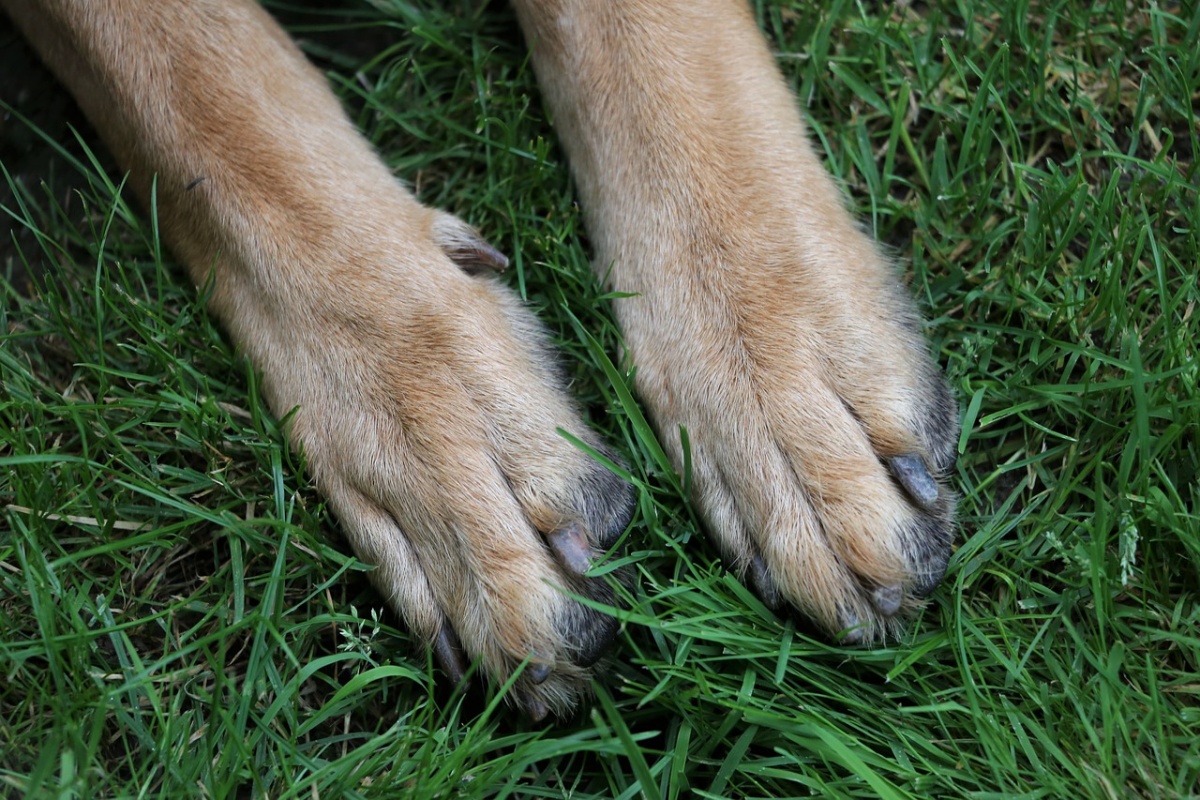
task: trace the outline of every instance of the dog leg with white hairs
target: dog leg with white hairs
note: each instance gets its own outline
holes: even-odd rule
[[[638,388],[677,464],[684,463],[679,428],[686,427],[690,439],[693,499],[727,557],[769,603],[789,603],[828,630],[855,642],[877,638],[936,585],[946,566],[953,529],[954,494],[943,483],[954,462],[957,425],[956,407],[928,352],[914,308],[895,271],[849,217],[837,188],[812,150],[796,107],[744,0],[515,0],[533,60],[575,175],[598,270],[622,296],[615,308],[636,370]]]
[[[467,658],[479,659],[488,676],[502,682],[527,661],[513,693],[533,718],[569,710],[586,689],[591,666],[615,634],[616,620],[577,603],[570,594],[611,603],[611,587],[581,574],[625,528],[633,506],[631,488],[559,436],[564,428],[603,451],[564,392],[536,321],[509,291],[485,273],[505,260],[461,220],[422,206],[392,176],[353,128],[325,81],[264,11],[250,0],[2,0],[2,4],[79,101],[145,201],[154,185],[161,231],[198,286],[211,282],[211,308],[262,374],[267,398],[281,416],[296,408],[289,428],[358,555],[375,566],[374,583],[457,680]]]

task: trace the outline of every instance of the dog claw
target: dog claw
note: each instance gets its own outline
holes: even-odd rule
[[[590,546],[585,535],[579,525],[573,522],[565,527],[551,533],[546,536],[547,541],[561,565],[574,574],[582,576],[591,568]]]
[[[531,697],[527,697],[524,702],[524,710],[526,714],[533,723],[541,723],[549,714],[549,707],[542,700]]]
[[[548,664],[544,663],[531,663],[527,668],[525,674],[530,682],[535,685],[539,685],[545,682],[549,677],[552,671],[552,667]]]
[[[481,239],[471,245],[445,251],[448,257],[465,271],[471,274],[477,274],[485,270],[500,272],[508,268],[509,260],[505,255],[484,240]]]
[[[455,686],[462,684],[466,677],[466,670],[460,643],[454,633],[447,624],[443,624],[433,644],[433,653],[438,664],[444,672],[448,675]]]
[[[777,586],[771,576],[761,556],[756,554],[749,564],[749,575],[752,585],[760,599],[770,610],[778,610],[782,604],[782,596]]]
[[[451,260],[469,274],[478,274],[485,270],[500,272],[508,268],[509,262],[507,257],[482,237],[474,228],[455,216],[445,212],[437,212],[432,224],[432,232],[434,240]]]
[[[887,463],[892,474],[914,501],[924,509],[929,510],[935,506],[939,496],[938,484],[926,467],[923,459],[916,455],[905,455],[892,458]]]
[[[886,617],[894,616],[900,609],[903,597],[903,589],[898,585],[889,585],[876,588],[872,594],[872,601],[876,609]]]
[[[864,628],[860,626],[860,621],[855,615],[851,614],[844,619],[844,629],[837,640],[844,645],[859,645],[864,643],[866,638],[866,633]]]

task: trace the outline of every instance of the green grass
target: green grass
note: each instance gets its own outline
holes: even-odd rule
[[[508,9],[500,4],[381,1],[332,19],[304,13],[288,18],[353,108],[356,122],[423,199],[467,217],[516,259],[509,277],[558,336],[578,392],[645,487],[625,552],[637,572],[636,601],[594,704],[567,725],[529,726],[494,698],[451,695],[367,582],[256,392],[254,380],[157,243],[153,219],[132,208],[119,176],[66,137],[49,181],[15,184],[5,220],[36,232],[18,254],[39,277],[30,298],[3,284],[0,320],[0,794],[78,797],[885,797],[1200,797],[1200,378],[1198,374],[1200,229],[1200,7],[1195,2],[1152,4],[941,0],[911,4],[760,2],[758,10],[824,153],[865,223],[904,260],[931,321],[928,333],[962,403],[961,531],[947,579],[903,640],[872,650],[839,649],[765,609],[722,569],[599,354],[616,355],[616,332],[594,279],[565,169]]]

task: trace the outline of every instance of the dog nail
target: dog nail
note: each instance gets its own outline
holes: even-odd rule
[[[782,604],[782,598],[778,588],[771,576],[761,556],[755,555],[750,563],[749,570],[752,586],[763,603],[772,610],[778,610]]]
[[[502,271],[508,267],[509,261],[507,257],[483,238],[474,228],[455,216],[444,212],[436,213],[432,226],[432,232],[434,240],[451,260],[469,274],[477,274],[485,270]]]
[[[872,601],[878,611],[885,616],[894,616],[900,609],[903,597],[903,589],[898,585],[889,585],[876,588],[872,594]]]
[[[571,572],[578,575],[583,575],[591,568],[590,546],[585,535],[578,524],[572,523],[563,528],[552,532],[545,537],[561,565]]]
[[[531,663],[527,668],[525,673],[531,683],[535,685],[539,685],[545,682],[551,674],[552,670],[551,665],[544,663]]]
[[[433,650],[435,658],[440,667],[450,678],[452,682],[456,686],[464,682],[466,674],[460,643],[448,624],[443,624],[433,644]]]
[[[858,645],[863,644],[866,638],[864,628],[860,626],[860,621],[855,615],[851,614],[845,617],[843,621],[844,629],[837,640],[844,645]]]
[[[549,714],[549,708],[544,702],[537,698],[529,697],[524,704],[524,710],[532,722],[539,723],[543,721]]]
[[[905,455],[892,458],[887,462],[891,473],[904,488],[912,499],[924,509],[931,509],[938,500],[939,492],[938,485],[926,467],[923,459],[916,455]]]
[[[508,258],[502,253],[487,242],[480,239],[469,246],[465,245],[455,249],[445,251],[448,257],[467,272],[471,274],[477,274],[486,269],[498,272],[505,270],[509,264]]]

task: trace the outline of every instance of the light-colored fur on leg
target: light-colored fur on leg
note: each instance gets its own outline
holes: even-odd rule
[[[591,665],[615,632],[614,620],[570,599],[570,593],[611,601],[608,585],[584,576],[596,555],[620,534],[631,514],[630,488],[557,435],[561,427],[600,447],[561,388],[535,319],[488,273],[505,259],[459,219],[421,206],[387,171],[347,120],[325,82],[268,16],[250,0],[0,0],[81,103],[145,201],[154,187],[161,230],[197,285],[212,283],[211,307],[259,370],[274,410],[293,414],[290,430],[358,555],[377,566],[373,580],[454,677],[462,676],[464,651],[499,681],[525,663],[515,697],[533,717],[569,710],[586,688]],[[882,632],[939,579],[948,555],[954,497],[940,482],[953,463],[954,405],[926,352],[912,308],[893,271],[853,222],[808,143],[800,117],[743,0],[518,0],[515,4],[577,179],[599,268],[626,297],[616,305],[643,396],[676,463],[683,463],[678,429],[689,429],[695,500],[717,542],[768,602],[795,606],[828,630],[862,640]]]

